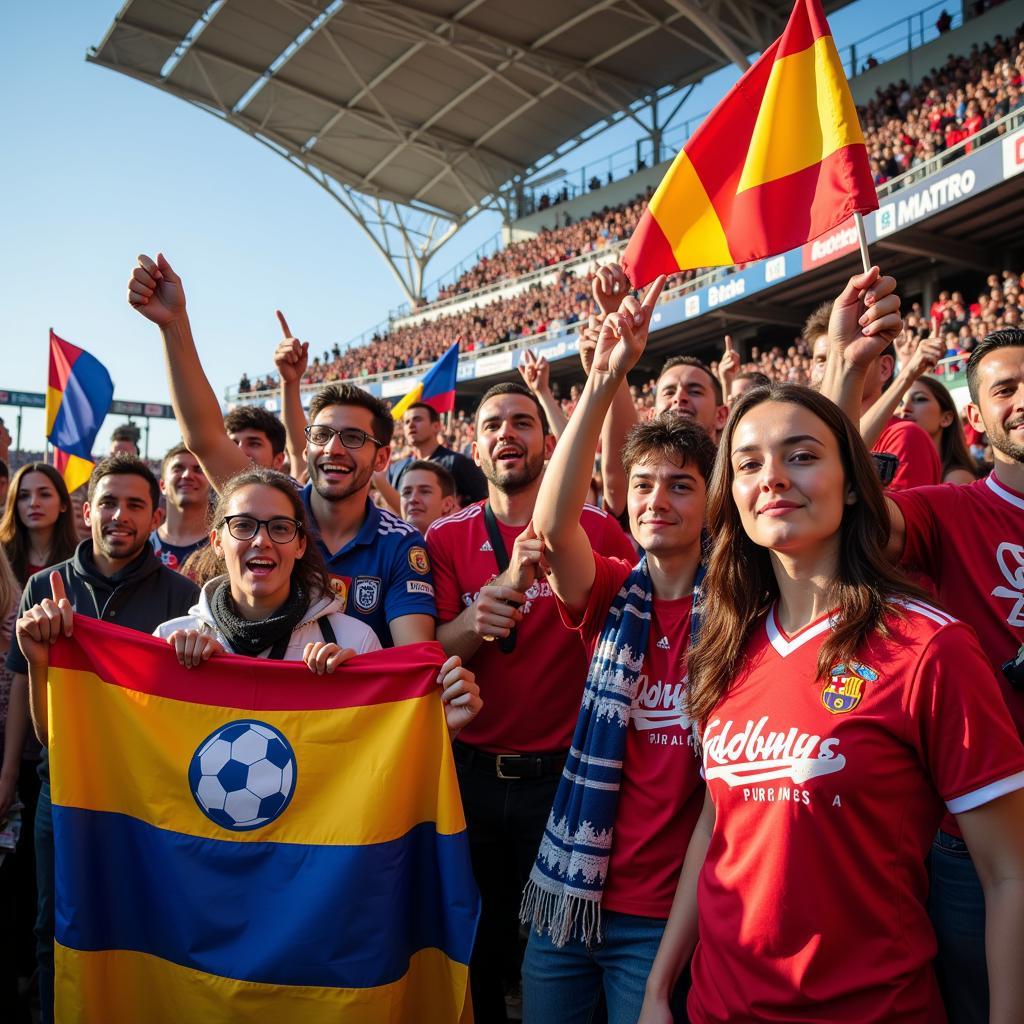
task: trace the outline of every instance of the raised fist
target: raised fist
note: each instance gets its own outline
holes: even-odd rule
[[[155,261],[146,255],[138,255],[138,265],[133,269],[128,285],[128,303],[146,318],[160,326],[167,326],[185,313],[185,296],[181,280],[162,253],[158,253]]]

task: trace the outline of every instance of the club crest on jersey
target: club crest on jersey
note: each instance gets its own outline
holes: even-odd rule
[[[331,591],[341,602],[343,612],[347,607],[349,590],[350,586],[350,578],[329,573]]]
[[[411,569],[416,572],[423,575],[428,574],[430,570],[430,564],[428,555],[425,549],[419,545],[410,549],[408,555],[408,561]]]
[[[352,586],[352,599],[355,608],[365,614],[373,611],[379,602],[381,590],[381,579],[376,577],[357,577]]]
[[[823,689],[821,699],[826,709],[833,714],[845,714],[855,709],[862,700],[865,683],[875,681],[878,677],[877,672],[859,663],[852,662],[848,665],[841,664],[834,667],[830,673],[830,680]]]

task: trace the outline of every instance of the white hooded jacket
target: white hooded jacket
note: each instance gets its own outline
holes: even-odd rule
[[[327,618],[333,630],[336,642],[340,648],[351,648],[358,654],[379,650],[382,646],[372,628],[343,613],[341,600],[334,596],[323,595],[314,601],[293,631],[282,660],[289,661],[301,661],[306,644],[323,640],[324,636],[319,623],[320,618]],[[153,635],[166,640],[176,630],[197,629],[214,635],[225,651],[234,653],[226,638],[217,628],[210,606],[210,599],[218,586],[227,580],[227,575],[222,575],[207,582],[201,591],[198,603],[189,610],[189,614],[165,622],[156,628]],[[269,647],[257,656],[265,659],[270,654]]]

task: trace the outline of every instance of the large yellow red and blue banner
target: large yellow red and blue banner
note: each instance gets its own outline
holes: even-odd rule
[[[78,616],[74,636],[53,647],[49,677],[49,732],[56,866],[56,1020],[62,1024],[274,1022],[278,1024],[400,1024],[407,1021],[458,1022],[468,1012],[466,980],[480,902],[471,871],[463,813],[436,677],[443,655],[438,644],[421,644],[363,655],[328,677],[316,677],[301,665],[223,655],[187,671],[164,642]]]
[[[709,115],[675,158],[635,229],[621,260],[633,286],[641,287],[660,275],[690,269],[741,264],[789,251],[832,229],[853,214],[877,209],[878,202],[856,109],[820,0],[797,0],[783,34],[769,46]]]

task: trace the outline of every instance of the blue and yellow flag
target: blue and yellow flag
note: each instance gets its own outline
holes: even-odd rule
[[[111,405],[114,387],[106,368],[93,356],[56,335],[51,328],[48,379],[45,408],[47,440],[54,446],[56,455],[55,464],[70,492],[88,481],[94,464],[91,459],[92,446]]]
[[[449,348],[426,373],[422,380],[413,385],[412,389],[392,408],[393,419],[399,420],[410,406],[417,403],[423,403],[429,405],[440,414],[454,410],[459,356],[459,342],[455,341]]]
[[[224,656],[187,671],[164,642],[78,616],[73,639],[58,641],[51,655],[49,732],[56,863],[56,1019],[63,1024],[161,1024],[251,1022],[282,1024],[402,1024],[409,1021],[458,1022],[468,1007],[466,980],[480,902],[471,871],[463,813],[436,678],[443,656],[438,644],[422,644],[363,655],[328,678],[314,676],[302,665]]]

